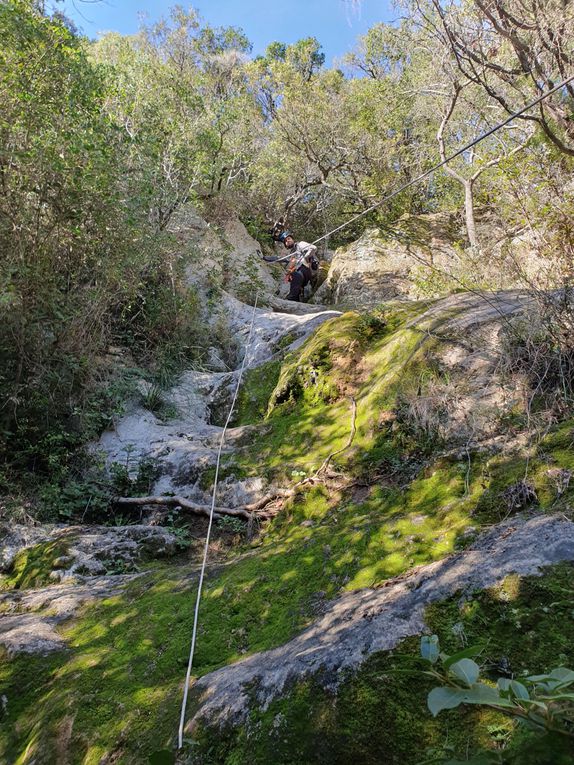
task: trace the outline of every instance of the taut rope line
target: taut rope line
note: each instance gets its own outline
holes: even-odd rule
[[[403,191],[428,177],[454,159],[469,150],[483,140],[507,125],[513,120],[530,110],[574,80],[574,74],[536,99],[512,114],[506,119],[484,133],[430,169],[404,184],[363,211],[357,214],[344,223],[333,229],[326,234],[313,241],[312,244],[316,244],[336,233],[398,195]]]
[[[250,347],[258,298],[258,293],[256,292],[248,335],[243,359],[239,371],[237,383],[231,405],[221,434],[217,457],[209,519],[204,548],[203,557],[198,586],[197,597],[195,606],[192,636],[183,697],[182,702],[178,735],[178,750],[183,748],[183,738],[189,686],[196,642],[200,601],[207,562],[209,542],[212,528],[216,502],[220,463],[226,432],[233,413],[240,387]]]
[[[183,748],[183,736],[190,679],[197,635],[199,608],[207,560],[209,544],[215,507],[221,456],[226,432],[232,416],[239,391],[250,345],[257,304],[258,295],[256,293],[244,357],[239,372],[237,383],[229,412],[224,426],[221,435],[216,464],[211,506],[196,600],[191,644],[180,717],[180,722],[178,736],[178,749]],[[448,163],[473,147],[546,99],[574,80],[573,74],[536,99],[512,114],[506,119],[481,135],[433,167],[403,185],[363,211],[315,240],[312,244],[317,244],[363,217],[386,202],[394,198],[403,191],[428,177]],[[275,262],[287,259],[290,255],[281,258],[277,258]]]

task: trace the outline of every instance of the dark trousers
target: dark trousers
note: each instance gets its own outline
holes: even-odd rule
[[[290,285],[290,291],[287,300],[299,302],[301,293],[304,287],[308,284],[311,279],[312,275],[311,269],[305,265],[301,265],[291,276]]]

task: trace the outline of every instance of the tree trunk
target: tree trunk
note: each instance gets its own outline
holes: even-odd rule
[[[465,218],[468,237],[471,248],[478,248],[478,239],[476,229],[474,206],[473,189],[474,181],[464,179],[465,199]]]

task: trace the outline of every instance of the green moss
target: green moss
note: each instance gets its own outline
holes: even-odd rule
[[[281,337],[277,342],[275,348],[277,350],[281,350],[285,349],[294,342],[297,338],[297,334],[294,332],[289,332]]]
[[[7,576],[0,578],[0,590],[36,588],[47,585],[54,582],[49,575],[56,569],[61,567],[59,559],[66,557],[68,549],[67,543],[59,540],[43,543],[24,549],[17,554],[11,567],[11,571]]]
[[[478,502],[475,514],[476,519],[482,522],[498,522],[512,511],[504,501],[503,492],[519,481],[526,480],[536,492],[539,507],[545,511],[570,511],[570,506],[574,493],[574,482],[568,478],[568,473],[574,473],[574,420],[567,420],[559,425],[526,453],[510,455],[500,454],[484,462],[481,481],[483,488],[483,493]]]
[[[357,403],[356,434],[352,450],[339,458],[344,464],[351,465],[355,454],[372,449],[379,434],[378,414],[382,410],[394,406],[399,392],[423,362],[429,342],[427,333],[420,329],[404,328],[402,322],[403,310],[385,314],[385,325],[379,324],[374,332],[363,315],[348,313],[324,323],[301,348],[287,356],[283,363],[277,384],[270,397],[265,431],[233,458],[251,474],[260,475],[263,469],[268,476],[280,480],[289,478],[293,471],[313,472],[330,453],[344,446],[349,433],[350,421],[349,396],[353,395]],[[416,308],[410,307],[408,315],[412,315]]]
[[[310,765],[316,763],[370,765],[415,765],[425,760],[425,754],[448,747],[462,759],[483,748],[499,750],[502,745],[513,756],[515,765],[563,765],[572,762],[573,751],[568,743],[560,740],[539,739],[514,725],[508,718],[485,708],[465,708],[441,713],[435,720],[426,708],[426,696],[435,683],[419,673],[403,673],[418,654],[418,639],[407,639],[395,652],[376,654],[369,658],[356,673],[344,679],[335,697],[314,681],[297,684],[285,697],[275,702],[264,712],[253,709],[249,724],[216,736],[205,728],[199,736],[195,765],[233,765],[241,763],[288,765]],[[439,635],[443,648],[448,652],[459,650],[465,645],[479,643],[485,646],[481,661],[493,678],[498,676],[497,668],[504,657],[516,675],[545,671],[559,665],[574,666],[574,622],[571,618],[574,596],[572,585],[573,565],[560,565],[548,570],[543,577],[510,578],[499,587],[478,594],[461,606],[457,597],[428,608],[427,617],[430,628]]]
[[[239,394],[234,417],[234,425],[241,425],[252,424],[263,418],[267,411],[269,400],[278,380],[281,367],[281,360],[274,360],[246,371],[242,387]]]
[[[432,343],[425,328],[406,326],[401,315],[392,313],[383,325],[349,313],[325,324],[301,349],[287,357],[280,370],[277,362],[253,370],[245,391],[256,390],[240,404],[239,422],[255,422],[273,401],[263,427],[221,467],[223,476],[268,475],[290,483],[313,472],[329,454],[346,444],[351,422],[350,394],[357,402],[356,434],[352,447],[333,462],[357,479],[357,485],[344,490],[317,485],[303,489],[251,545],[237,550],[206,579],[194,671],[200,675],[252,653],[285,643],[320,614],[325,601],[346,590],[375,585],[416,565],[439,559],[464,544],[464,531],[505,516],[501,492],[526,474],[525,457],[470,457],[470,462],[436,458],[399,425],[386,423],[380,415],[395,407],[402,389],[419,382]],[[0,737],[0,762],[58,762],[53,753],[59,746],[72,765],[98,763],[106,754],[127,765],[145,762],[149,754],[173,743],[194,607],[196,568],[162,564],[130,585],[122,596],[89,607],[64,630],[71,649],[54,657],[6,660],[1,670],[9,701],[7,723]],[[463,713],[451,730],[442,720],[430,720],[424,708],[425,686],[407,679],[390,678],[388,671],[399,659],[375,656],[356,677],[347,680],[337,701],[308,684],[294,690],[294,695],[272,707],[263,717],[254,712],[253,725],[216,743],[209,737],[214,763],[273,762],[363,762],[416,763],[426,747],[447,740],[472,746],[485,738],[483,712]],[[571,422],[551,433],[528,454],[528,477],[534,482],[543,509],[566,508],[571,489],[558,496],[547,470],[573,468]],[[213,476],[206,470],[203,484],[209,485]]]

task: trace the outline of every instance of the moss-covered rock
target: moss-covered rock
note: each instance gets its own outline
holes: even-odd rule
[[[562,424],[525,452],[479,453],[449,449],[407,427],[399,412],[400,397],[409,387],[416,392],[439,340],[428,328],[413,321],[425,306],[386,309],[375,316],[348,314],[324,324],[301,349],[250,372],[239,408],[239,423],[264,422],[223,466],[223,475],[262,476],[289,484],[315,471],[330,454],[344,447],[349,437],[352,413],[349,396],[357,401],[356,433],[351,446],[332,461],[342,476],[336,481],[304,487],[252,541],[228,553],[225,564],[211,569],[204,589],[194,673],[199,676],[247,655],[285,643],[320,614],[325,602],[347,590],[377,586],[415,566],[437,560],[466,544],[470,534],[508,514],[503,491],[527,474],[542,510],[568,511],[573,495],[565,474],[573,469],[571,423]],[[2,659],[1,674],[6,703],[0,742],[0,760],[21,765],[67,762],[89,765],[107,761],[134,765],[173,745],[192,624],[197,567],[193,562],[162,564],[129,585],[123,594],[90,607],[62,630],[70,649],[48,657]],[[415,763],[424,759],[426,748],[451,742],[462,752],[506,735],[505,723],[482,712],[458,712],[432,721],[425,710],[425,682],[391,676],[390,669],[400,666],[399,656],[375,656],[354,676],[346,679],[336,698],[307,682],[262,714],[254,709],[251,723],[222,737],[207,733],[196,750],[196,762],[233,764],[250,763]],[[459,638],[447,634],[459,621],[468,635],[487,638],[490,630],[498,634],[501,655],[521,650],[528,600],[524,597],[521,628],[502,629],[509,612],[497,612],[492,603],[480,600],[475,621],[453,601],[428,617],[446,645]],[[571,639],[568,626],[558,625],[556,606],[541,617],[543,593],[532,597],[532,635],[524,662],[531,671],[572,658],[560,641]],[[18,567],[20,586],[44,582],[30,560]],[[544,658],[533,650],[552,625],[555,635]],[[400,651],[415,652],[415,643],[405,645]]]
[[[359,671],[346,677],[335,695],[325,690],[323,684],[306,682],[296,685],[289,694],[264,711],[254,710],[247,725],[227,729],[223,735],[204,728],[196,735],[199,743],[192,760],[197,765],[230,765],[234,763],[289,765],[310,765],[314,763],[356,763],[360,765],[415,765],[422,762],[435,762],[439,753],[458,755],[462,760],[483,749],[506,752],[506,762],[524,765],[565,765],[573,761],[574,747],[567,739],[540,737],[518,726],[501,714],[485,708],[466,708],[445,712],[433,719],[426,706],[426,696],[435,683],[412,666],[419,652],[417,639],[406,640],[396,652],[376,654],[367,660]],[[551,568],[541,577],[508,577],[499,587],[479,593],[462,604],[458,597],[428,608],[427,619],[448,654],[470,645],[484,646],[479,660],[488,676],[494,679],[504,672],[517,675],[548,671],[557,666],[574,666],[574,623],[571,618],[574,596],[571,585],[574,566],[566,564]]]
[[[24,549],[19,552],[12,563],[10,572],[5,576],[0,578],[0,590],[24,589],[46,585],[54,581],[52,574],[55,570],[65,568],[70,562],[68,555],[68,542],[64,540],[53,540],[44,542]]]

